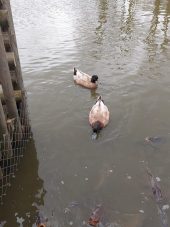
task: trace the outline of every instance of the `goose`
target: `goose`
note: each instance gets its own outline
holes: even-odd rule
[[[90,89],[96,89],[98,85],[97,84],[98,77],[97,75],[93,75],[91,76],[75,68],[74,69],[74,73],[73,78],[76,84],[77,84]]]
[[[92,139],[96,139],[98,134],[101,130],[102,129],[109,123],[109,115],[110,115],[109,111],[107,107],[104,103],[101,96],[99,96],[95,104],[90,111],[89,116],[89,122],[91,126],[93,131],[92,138]]]

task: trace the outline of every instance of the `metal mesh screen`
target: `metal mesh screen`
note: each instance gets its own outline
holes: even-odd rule
[[[17,119],[7,119],[8,135],[2,135],[4,136],[0,142],[0,201],[2,201],[3,196],[7,194],[6,193],[8,186],[10,186],[10,180],[13,175],[14,177],[14,174],[17,169],[18,165],[24,154],[25,147],[32,136],[32,134],[30,126],[30,122],[28,117],[29,115],[27,109],[27,105],[26,107],[23,101],[18,104],[19,120],[21,124],[22,130],[22,134],[17,133],[17,129],[18,125]]]

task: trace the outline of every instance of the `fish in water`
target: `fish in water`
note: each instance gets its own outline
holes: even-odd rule
[[[162,194],[161,189],[158,183],[158,182],[149,169],[147,167],[147,174],[149,175],[150,179],[150,181],[152,189],[153,194],[157,202],[161,201],[163,197]]]
[[[97,205],[93,212],[92,213],[88,221],[88,224],[91,226],[95,226],[93,227],[101,226],[99,225],[103,214],[103,209],[102,205]]]
[[[39,214],[36,221],[36,227],[47,227],[45,223],[47,222],[47,218],[45,218],[41,215]]]

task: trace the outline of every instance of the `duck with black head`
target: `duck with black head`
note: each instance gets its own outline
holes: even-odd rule
[[[73,78],[74,80],[76,84],[77,84],[86,88],[91,89],[96,89],[98,85],[97,83],[98,79],[98,76],[97,75],[93,75],[91,76],[75,68],[74,67]]]
[[[109,123],[109,119],[110,115],[109,111],[107,107],[104,103],[101,96],[99,96],[95,104],[92,108],[89,114],[89,122],[91,126],[93,131],[92,138],[92,139],[96,139],[100,131]]]

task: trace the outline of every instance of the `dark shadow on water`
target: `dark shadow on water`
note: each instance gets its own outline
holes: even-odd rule
[[[43,187],[43,180],[39,178],[38,173],[38,169],[39,163],[37,159],[37,155],[34,142],[35,141],[31,140],[28,145],[25,152],[24,157],[19,165],[19,169],[16,173],[15,178],[11,180],[11,187],[7,191],[7,195],[3,199],[3,204],[0,205],[0,223],[4,221],[6,222],[5,227],[31,226],[34,224],[38,213],[38,207],[44,204],[44,197],[46,192]]]

